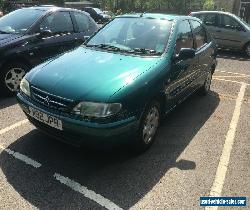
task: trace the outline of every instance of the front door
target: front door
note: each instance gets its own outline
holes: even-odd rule
[[[174,55],[174,59],[171,70],[170,75],[169,81],[166,93],[167,99],[166,97],[167,103],[167,109],[170,109],[183,100],[193,91],[191,86],[192,82],[192,76],[197,68],[198,66],[198,57],[192,58],[194,59],[180,60],[178,56],[182,48],[194,48],[194,41],[190,24],[188,20],[183,20],[185,21],[180,22],[178,28],[178,33],[177,37],[175,50]]]
[[[225,48],[233,48],[237,49],[244,45],[243,41],[245,40],[245,35],[244,28],[237,20],[232,17],[228,15],[223,15],[220,15],[220,32],[219,45],[224,47]]]
[[[39,27],[39,32],[47,31],[52,32],[47,35],[43,37],[37,36],[37,38],[33,41],[32,45],[31,53],[41,61],[44,61],[56,55],[64,52],[73,48],[77,45],[75,34],[75,30],[73,24],[70,13],[66,12],[62,11],[64,12],[56,12],[49,15],[44,18]]]

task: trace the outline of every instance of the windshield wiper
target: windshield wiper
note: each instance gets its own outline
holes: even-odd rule
[[[122,51],[127,52],[128,50],[120,48],[116,46],[107,44],[94,44],[92,45],[86,45],[86,47],[94,47],[102,49],[112,50],[117,51]]]
[[[0,34],[10,34],[8,32],[2,31],[0,29]]]
[[[129,52],[134,53],[144,54],[155,55],[159,55],[163,54],[160,52],[154,51],[156,50],[141,48],[135,48],[133,49]]]

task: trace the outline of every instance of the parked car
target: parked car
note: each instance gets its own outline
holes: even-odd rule
[[[108,22],[111,18],[111,16],[107,14],[106,14],[101,10],[98,8],[89,7],[85,7],[84,10],[85,12],[89,13],[92,18],[98,23],[104,23]]]
[[[31,68],[52,57],[58,54],[74,48],[82,44],[85,40],[85,36],[91,36],[94,32],[98,30],[98,26],[90,16],[86,13],[81,11],[56,7],[31,7],[17,10],[6,15],[0,19],[0,83],[1,95],[9,95],[13,92],[17,91],[22,78]]]
[[[21,82],[20,92],[17,96],[20,105],[30,121],[37,127],[55,137],[72,144],[79,145],[85,141],[92,142],[97,141],[101,142],[118,141],[133,139],[133,143],[141,150],[147,149],[153,142],[162,117],[194,92],[198,90],[205,94],[210,90],[211,81],[216,65],[216,47],[200,20],[194,17],[172,16],[157,14],[133,14],[116,17],[81,47],[42,64],[30,71]]]
[[[244,21],[237,16],[233,14],[225,12],[215,11],[203,11],[199,12],[192,12],[191,15],[198,18],[202,20],[220,48],[224,48],[238,50],[244,50],[249,57],[250,57],[250,25],[249,25]]]

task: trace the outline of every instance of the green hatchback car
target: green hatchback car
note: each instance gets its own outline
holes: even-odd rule
[[[147,149],[154,141],[157,130],[163,117],[190,95],[198,90],[205,94],[210,90],[211,79],[216,67],[216,46],[199,19],[187,16],[175,16],[159,14],[150,14],[144,13],[118,16],[95,34],[83,45],[54,58],[36,67],[28,73],[22,81],[20,87],[20,91],[17,96],[18,102],[30,121],[38,128],[58,139],[74,145],[80,145],[85,142],[122,142],[123,139],[132,141],[135,147],[141,150]]]

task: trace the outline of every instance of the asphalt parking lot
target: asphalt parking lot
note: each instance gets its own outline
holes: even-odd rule
[[[150,150],[143,154],[136,156],[126,148],[113,151],[102,151],[86,148],[78,149],[57,141],[47,136],[36,129],[26,120],[24,115],[16,103],[15,98],[0,98],[0,209],[132,209],[200,209],[199,200],[201,196],[217,195],[226,196],[243,196],[250,197],[250,107],[250,59],[232,52],[221,52],[218,59],[219,63],[213,80],[211,93],[207,97],[202,97],[196,94],[182,104],[165,119],[158,133],[156,142]],[[243,209],[250,209],[249,204]]]

